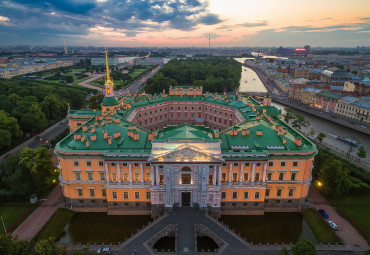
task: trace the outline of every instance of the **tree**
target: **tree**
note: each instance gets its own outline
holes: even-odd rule
[[[26,240],[18,240],[17,237],[13,237],[11,233],[7,235],[0,234],[0,254],[17,255],[26,255],[31,254],[31,248],[29,244]]]
[[[100,110],[101,108],[101,103],[104,97],[104,95],[102,94],[96,94],[98,95],[91,96],[89,99],[89,108],[91,109]]]
[[[0,148],[4,148],[10,146],[11,143],[14,139],[22,137],[23,133],[20,129],[17,119],[13,117],[10,117],[9,114],[2,110],[0,110]]]
[[[282,247],[284,248],[279,252],[279,255],[289,255],[289,253],[286,247]]]
[[[292,127],[297,129],[300,130],[301,130],[302,127],[307,127],[309,125],[309,121],[304,118],[306,117],[302,116],[304,115],[299,114],[295,115],[295,119],[292,123]]]
[[[315,134],[315,130],[311,128],[310,132],[308,134],[313,137]]]
[[[284,120],[286,123],[290,123],[288,122],[296,117],[293,116],[294,109],[293,111],[293,108],[290,107],[286,107],[284,108],[286,112],[284,116]]]
[[[323,140],[326,136],[324,133],[320,132],[317,136],[317,141],[318,139],[321,143]]]
[[[47,125],[47,120],[44,113],[41,110],[41,106],[37,103],[32,103],[29,108],[27,112],[22,115],[20,121],[21,128],[26,132],[37,132],[43,130]]]
[[[322,179],[324,185],[323,189],[326,194],[334,197],[338,197],[340,195],[345,194],[349,191],[351,183],[349,179],[349,170],[343,167],[342,162],[332,157],[327,158],[319,171],[319,179]]]
[[[18,96],[20,95],[15,94],[11,94],[8,96],[8,100],[14,105],[17,105],[18,103],[18,102],[22,101],[22,97]]]
[[[34,249],[35,254],[40,255],[54,255],[58,254],[58,248],[55,243],[54,238],[51,237],[47,239],[41,239],[36,242]]]
[[[358,152],[357,153],[358,157],[362,158],[366,158],[366,153],[367,155],[366,149],[365,151],[364,146],[360,146]]]
[[[69,83],[73,83],[74,80],[73,77],[68,75],[68,76],[65,77],[66,82]]]
[[[304,239],[300,239],[292,248],[293,255],[316,255],[317,253],[315,244],[309,241]]]

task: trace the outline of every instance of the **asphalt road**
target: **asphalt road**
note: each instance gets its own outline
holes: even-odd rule
[[[67,118],[65,118],[42,132],[36,136],[35,136],[31,138],[25,142],[4,154],[0,157],[0,162],[4,161],[5,156],[16,154],[18,154],[24,147],[28,147],[33,149],[37,148],[45,143],[46,140],[50,140],[57,136],[58,135],[67,128],[68,128],[68,123]],[[36,138],[37,136],[41,138]]]

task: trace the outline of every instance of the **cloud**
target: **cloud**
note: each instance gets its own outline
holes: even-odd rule
[[[225,25],[220,26],[218,29],[223,29],[231,31],[231,30],[236,29],[243,27],[251,28],[254,27],[261,27],[266,26],[268,25],[268,21],[259,21],[257,22],[248,22],[239,24]]]
[[[9,18],[4,16],[0,16],[0,22],[4,22],[9,21]]]
[[[206,15],[200,18],[199,21],[201,23],[208,25],[212,25],[217,24],[222,22],[222,20],[217,16],[219,15],[211,14],[206,14]]]

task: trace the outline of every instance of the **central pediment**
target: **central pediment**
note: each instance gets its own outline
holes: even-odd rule
[[[175,150],[164,153],[160,155],[153,156],[149,158],[149,161],[160,162],[219,162],[223,161],[220,155],[214,155],[207,153],[201,151],[201,150],[188,146],[184,146]]]

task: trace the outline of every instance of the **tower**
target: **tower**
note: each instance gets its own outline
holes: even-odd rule
[[[105,89],[105,95],[106,97],[110,97],[114,96],[114,85],[113,81],[110,76],[109,66],[108,62],[108,58],[106,49],[105,48],[106,65],[106,72]]]
[[[66,54],[67,56],[68,52],[68,51],[65,40],[64,41],[64,54]]]

